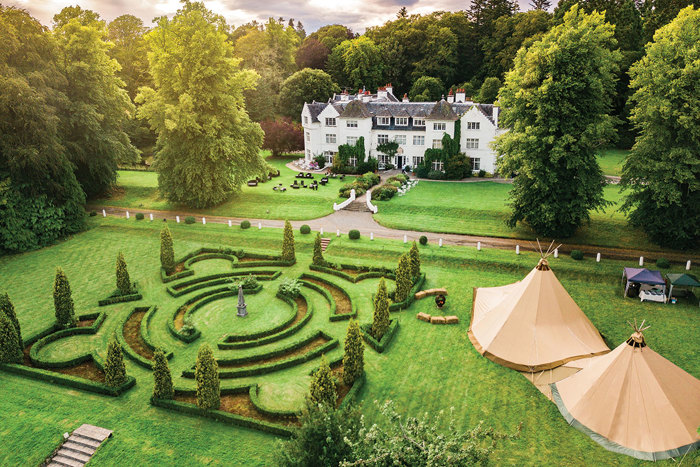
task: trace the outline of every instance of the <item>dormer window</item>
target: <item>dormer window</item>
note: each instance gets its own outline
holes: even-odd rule
[[[436,131],[445,131],[446,129],[446,123],[442,122],[444,123],[434,123],[433,125],[433,129]]]
[[[398,126],[408,126],[408,117],[395,117],[395,125]]]
[[[335,127],[336,125],[336,119],[334,118],[326,118],[325,121],[325,125],[331,127]]]
[[[425,127],[425,119],[423,118],[414,118],[413,121],[413,126],[416,127]]]
[[[388,126],[390,125],[390,117],[377,117],[377,125]]]

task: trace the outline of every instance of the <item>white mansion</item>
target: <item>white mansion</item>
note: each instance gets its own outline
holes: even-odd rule
[[[460,120],[460,151],[471,157],[473,171],[483,170],[493,173],[496,167],[496,154],[489,145],[501,131],[498,126],[499,107],[489,104],[480,104],[467,100],[464,90],[457,90],[456,95],[448,95],[447,101],[431,102],[410,102],[405,95],[401,101],[393,95],[391,84],[378,89],[377,94],[371,94],[367,91],[350,94],[346,92],[334,95],[327,103],[314,102],[305,104],[301,113],[304,131],[305,158],[308,163],[316,156],[323,154],[329,164],[341,144],[355,144],[359,137],[364,137],[366,150],[369,156],[377,158],[380,163],[392,164],[398,167],[415,166],[422,162],[426,148],[440,148],[444,132],[454,137],[456,121]],[[377,152],[377,145],[394,140],[399,144],[398,153],[392,158]],[[433,169],[442,171],[441,162],[435,162]]]

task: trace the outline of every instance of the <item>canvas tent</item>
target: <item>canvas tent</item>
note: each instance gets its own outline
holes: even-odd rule
[[[478,352],[497,363],[521,371],[536,372],[557,367],[573,360],[604,354],[610,351],[598,331],[566,291],[549,267],[547,260],[543,258],[538,264],[522,281],[500,287],[475,288],[471,322],[468,335]]]
[[[569,423],[609,450],[645,460],[658,460],[679,456],[700,447],[700,436],[696,431],[700,425],[700,381],[646,346],[642,333],[637,330],[631,338],[606,355],[595,359],[591,365],[570,377],[551,385],[553,398],[560,411]]]
[[[695,276],[688,274],[678,274],[670,273],[665,276],[668,280],[670,285],[669,292],[669,300],[672,295],[674,287],[700,287],[700,283]]]
[[[661,286],[662,289],[665,293],[665,282],[660,272],[655,270],[651,270],[644,268],[631,268],[627,267],[623,269],[622,280],[626,282],[623,296],[627,296],[628,289],[632,283],[635,283]]]

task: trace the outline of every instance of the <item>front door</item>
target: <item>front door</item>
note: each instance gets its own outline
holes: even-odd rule
[[[396,161],[396,167],[399,169],[403,169],[404,165],[404,156],[400,155],[396,155],[395,159]]]

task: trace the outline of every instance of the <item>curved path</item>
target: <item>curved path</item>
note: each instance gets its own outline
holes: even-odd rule
[[[521,239],[427,232],[393,229],[382,226],[374,220],[370,212],[336,211],[328,216],[310,220],[298,221],[290,221],[295,230],[305,223],[316,231],[323,229],[325,233],[332,234],[338,230],[345,235],[351,229],[358,229],[366,237],[373,233],[376,238],[403,239],[405,234],[409,242],[417,239],[424,234],[431,243],[438,243],[441,238],[444,245],[476,246],[480,241],[483,248],[514,249],[519,244],[522,251],[538,251],[535,241]],[[639,261],[639,256],[644,256],[645,261],[654,261],[660,256],[675,262],[684,263],[689,259],[694,263],[700,262],[698,255],[661,251],[647,251],[585,245],[565,244],[559,249],[560,253],[567,253],[576,248],[592,256],[600,252],[603,258]],[[182,222],[186,216],[193,216],[200,224],[204,216],[207,223],[227,224],[229,220],[236,225],[245,220],[249,220],[253,229],[260,223],[262,227],[283,228],[285,220],[244,218],[196,215],[189,213],[180,213],[180,217]],[[88,205],[86,209],[97,211],[100,215],[103,208],[109,216],[124,217],[127,210],[132,215],[140,212],[147,216],[152,213],[156,220],[166,219],[175,221],[176,213],[169,211],[159,211],[106,206]]]

